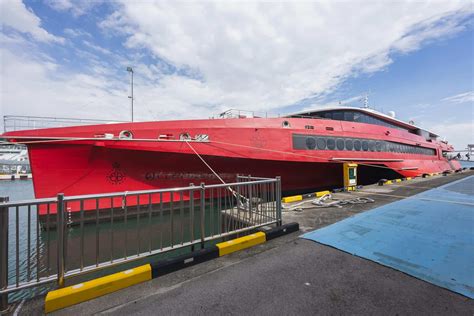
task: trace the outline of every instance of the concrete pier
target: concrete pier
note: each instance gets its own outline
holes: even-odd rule
[[[363,196],[373,199],[373,203],[347,205],[342,207],[318,208],[310,207],[299,210],[283,210],[283,222],[299,222],[301,231],[275,239],[255,247],[178,271],[100,298],[59,311],[57,315],[122,314],[132,315],[175,314],[296,314],[310,315],[319,314],[448,314],[470,315],[474,314],[474,301],[464,296],[411,276],[399,271],[316,242],[299,238],[304,233],[330,225],[352,216],[473,175],[474,171],[467,170],[463,172],[445,176],[439,175],[399,182],[383,186],[371,185],[354,192],[342,192],[333,194],[334,199],[350,199]],[[39,297],[24,303],[18,311],[20,315],[39,314],[43,309],[44,297]],[[452,211],[454,216],[457,208],[453,206]]]

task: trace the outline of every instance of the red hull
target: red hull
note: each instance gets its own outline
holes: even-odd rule
[[[74,195],[141,190],[186,186],[190,183],[217,183],[217,179],[185,142],[179,140],[181,134],[187,133],[193,136],[205,134],[209,137],[209,142],[190,142],[192,146],[226,182],[234,182],[237,174],[250,174],[254,176],[271,177],[282,176],[282,191],[297,191],[342,186],[342,168],[340,159],[386,167],[379,169],[368,168],[362,175],[378,170],[381,178],[388,171],[404,177],[460,169],[458,161],[448,161],[441,153],[453,149],[444,143],[426,141],[423,137],[401,130],[361,123],[308,119],[280,119],[229,119],[153,122],[103,125],[10,132],[5,135],[35,141],[39,137],[54,138],[61,137],[74,137],[74,140],[36,143],[28,144],[36,198],[51,197],[61,192],[67,195]],[[366,150],[321,150],[295,149],[295,134],[304,137],[320,136],[370,139],[374,145]],[[376,142],[392,142],[429,149],[434,154],[388,152],[375,147]],[[116,137],[123,129],[133,132],[133,140],[103,139],[93,139],[108,132]],[[169,141],[157,141],[158,135],[167,135]],[[288,122],[291,127],[285,126],[284,121]],[[309,124],[314,127],[307,130]]]

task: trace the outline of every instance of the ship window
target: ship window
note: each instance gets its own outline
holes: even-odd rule
[[[363,140],[362,143],[362,147],[363,151],[367,151],[368,149],[368,142],[365,140]]]
[[[355,140],[354,143],[354,148],[356,151],[360,151],[361,149],[361,144],[360,140]]]
[[[314,129],[314,126],[312,125],[305,125],[305,129]]]
[[[307,148],[312,150],[315,149],[316,145],[316,142],[314,138],[312,137],[308,137],[306,140],[306,146]]]
[[[332,138],[328,138],[327,141],[327,145],[328,149],[333,150],[335,149],[335,140]]]
[[[344,121],[354,121],[354,112],[350,111],[346,111],[345,113],[344,111]]]
[[[346,151],[347,150],[352,150],[353,148],[353,141],[351,139],[347,139],[345,142]]]
[[[370,141],[369,144],[369,150],[371,151],[375,151],[375,143],[374,141]]]
[[[334,113],[333,111],[332,118],[333,120],[337,120],[340,121],[344,120],[344,113],[341,111],[335,111]]]
[[[338,150],[344,150],[344,140],[342,139],[337,139],[336,141],[336,145]]]
[[[380,141],[376,141],[375,145],[376,151],[380,152],[382,149],[382,143]]]
[[[321,150],[324,150],[326,147],[326,140],[323,138],[318,138],[316,142],[317,142],[317,148]]]

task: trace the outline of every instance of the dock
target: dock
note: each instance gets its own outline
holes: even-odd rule
[[[332,200],[344,200],[365,197],[374,201],[362,204],[348,204],[341,207],[312,207],[309,199],[303,209],[282,208],[283,223],[298,222],[301,230],[245,250],[189,267],[108,295],[58,311],[58,315],[118,314],[143,315],[162,313],[171,314],[274,314],[276,310],[280,314],[451,314],[470,315],[474,314],[474,301],[469,297],[473,280],[469,273],[472,263],[459,272],[459,264],[465,264],[473,254],[473,205],[472,200],[474,171],[466,170],[460,173],[417,178],[385,185],[368,185],[356,191],[332,193]],[[421,256],[424,261],[445,261],[441,275],[417,275],[405,267],[414,269],[419,251],[427,248],[416,248],[423,244],[430,247],[431,257]],[[408,230],[422,232],[430,231],[429,235],[413,235],[418,242],[405,243],[397,261],[396,255],[390,252],[389,241],[398,236],[408,236]],[[384,234],[360,240],[357,247],[347,241],[371,233],[361,227],[367,224],[367,216],[385,227],[376,230]],[[43,311],[44,296],[24,302],[18,314],[38,314]],[[454,275],[460,278],[451,283],[464,284],[465,292],[437,283],[435,279]],[[387,258],[390,254],[392,263],[371,257],[368,251],[371,247]],[[457,223],[463,236],[448,235],[451,223]],[[434,223],[427,223],[422,213],[431,212]],[[449,248],[453,239],[461,245],[459,249]],[[379,213],[384,214],[384,222],[375,216]],[[427,264],[436,274],[436,264]],[[404,210],[409,216],[401,216]]]

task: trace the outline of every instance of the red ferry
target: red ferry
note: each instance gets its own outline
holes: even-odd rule
[[[428,174],[461,169],[459,162],[448,159],[447,154],[454,148],[429,131],[368,108],[338,107],[311,111],[275,118],[250,117],[229,111],[214,119],[141,122],[80,126],[7,132],[3,136],[14,142],[27,143],[33,177],[34,191],[37,198],[52,197],[61,192],[67,195],[78,195],[175,187],[203,183],[218,183],[218,179],[203,160],[226,182],[234,182],[237,174],[267,177],[281,176],[283,193],[294,193],[342,186],[342,162],[354,162],[359,164],[359,183],[373,183],[382,178],[413,177]]]

